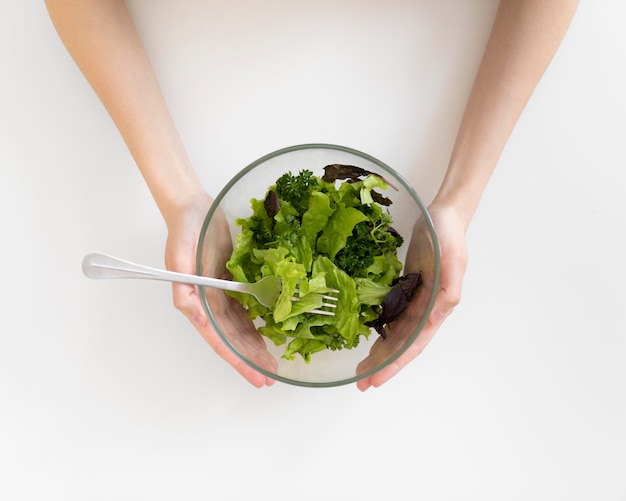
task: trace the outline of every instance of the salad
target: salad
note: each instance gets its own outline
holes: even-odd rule
[[[226,266],[236,281],[254,282],[269,274],[282,277],[282,292],[273,310],[263,306],[252,295],[230,292],[243,306],[251,319],[261,318],[265,323],[257,330],[278,346],[286,345],[282,357],[293,361],[299,354],[308,364],[312,354],[325,350],[351,349],[358,345],[361,337],[369,338],[373,328],[381,337],[386,338],[386,325],[398,318],[422,283],[420,273],[401,275],[403,266],[396,253],[405,240],[392,226],[393,220],[387,209],[393,202],[381,193],[395,187],[380,175],[355,166],[333,164],[325,167],[321,178],[309,170],[302,170],[296,175],[288,172],[279,177],[267,190],[264,199],[251,199],[252,216],[235,220],[241,231],[236,237],[232,254]],[[339,290],[337,305],[334,316],[306,313],[321,306],[320,295],[333,290]],[[300,301],[290,301],[297,287]]]

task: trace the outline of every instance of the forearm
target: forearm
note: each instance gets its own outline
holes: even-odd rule
[[[467,226],[475,212],[482,194],[518,119],[564,37],[577,5],[576,0],[502,0],[498,9],[492,30],[465,109],[447,171],[434,203],[453,207]]]
[[[60,38],[112,118],[142,174],[160,210],[166,219],[189,199],[203,194],[203,190],[187,155],[165,101],[148,57],[124,2],[120,0],[47,0],[47,8]]]

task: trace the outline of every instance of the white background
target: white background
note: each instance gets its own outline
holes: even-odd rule
[[[469,232],[470,259],[462,302],[423,354],[383,387],[362,393],[353,386],[315,390],[279,384],[260,390],[253,388],[220,359],[171,304],[169,285],[156,282],[93,282],[81,275],[83,254],[96,249],[156,267],[163,264],[165,225],[116,129],[58,39],[42,1],[3,1],[0,7],[0,291],[0,500],[63,500],[451,500],[626,500],[626,157],[624,150],[626,103],[626,36],[623,1],[583,1],[563,44],[514,131]],[[208,190],[215,195],[235,172],[271,150],[308,141],[344,144],[374,155],[406,175],[428,203],[442,178],[465,101],[495,11],[496,0],[281,1],[131,0],[130,4],[193,162]]]

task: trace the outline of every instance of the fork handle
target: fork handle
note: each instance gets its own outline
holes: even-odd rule
[[[94,279],[139,278],[166,281],[200,286],[204,286],[226,290],[237,291],[241,291],[241,286],[247,285],[231,281],[214,278],[168,271],[137,264],[108,255],[100,253],[94,252],[86,255],[83,260],[82,265],[83,273],[88,277]]]

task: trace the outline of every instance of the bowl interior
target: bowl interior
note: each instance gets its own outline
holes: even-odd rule
[[[285,346],[276,346],[268,339],[260,335],[257,330],[263,320],[250,321],[240,304],[220,290],[201,288],[200,293],[205,310],[214,328],[228,347],[246,363],[262,373],[278,381],[303,386],[327,387],[351,383],[380,370],[400,356],[414,341],[424,326],[432,308],[439,281],[439,252],[435,231],[425,206],[415,191],[398,173],[382,162],[362,152],[341,146],[325,144],[308,144],[285,148],[269,154],[252,163],[236,175],[218,195],[206,217],[199,239],[196,273],[221,278],[229,278],[225,265],[230,256],[234,240],[241,230],[235,223],[236,219],[251,216],[250,198],[263,199],[268,188],[285,172],[297,173],[306,168],[321,178],[325,165],[342,164],[354,165],[379,174],[396,187],[397,191],[390,189],[384,194],[394,202],[388,209],[394,220],[393,226],[404,238],[404,244],[398,250],[398,256],[404,265],[402,274],[414,271],[421,272],[424,283],[401,317],[388,327],[386,339],[382,339],[373,329],[368,339],[362,338],[357,348],[315,353],[308,364],[298,356],[295,361],[282,358]]]

